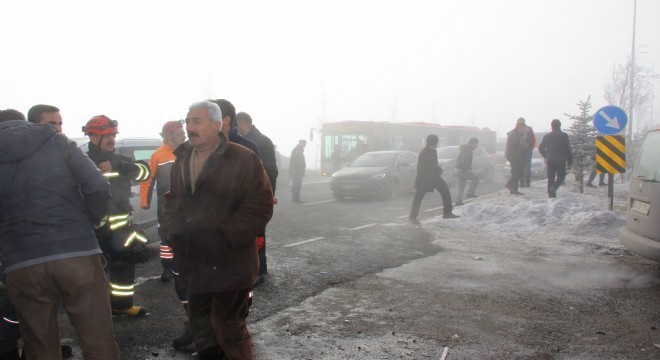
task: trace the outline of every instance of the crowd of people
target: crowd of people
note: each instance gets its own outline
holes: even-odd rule
[[[75,329],[84,358],[120,359],[120,351],[113,330],[112,316],[142,317],[150,311],[134,302],[135,264],[149,260],[145,235],[134,227],[130,202],[131,182],[140,182],[142,209],[150,209],[155,188],[163,282],[174,281],[177,296],[185,309],[188,321],[185,333],[173,340],[173,347],[178,348],[194,343],[198,359],[253,359],[253,346],[246,322],[254,286],[260,285],[267,273],[265,229],[278,199],[274,196],[278,172],[275,148],[271,140],[255,127],[249,114],[236,112],[232,103],[223,99],[196,102],[190,106],[185,120],[165,122],[160,133],[164,143],[152,155],[149,162],[137,161],[114,150],[119,123],[105,115],[93,116],[82,128],[89,140],[87,153],[62,133],[62,118],[57,107],[39,104],[31,108],[27,118],[19,111],[8,109],[0,112],[0,244],[5,288],[8,294],[0,308],[0,359],[19,359],[18,338],[23,337],[23,359],[54,359],[71,356],[71,348],[60,345],[58,315],[62,305]],[[295,183],[301,183],[305,168],[302,141],[293,154],[303,159],[292,175]],[[300,200],[299,184],[293,198]]]

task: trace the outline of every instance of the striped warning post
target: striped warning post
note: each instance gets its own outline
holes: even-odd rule
[[[626,153],[624,136],[620,135],[610,135],[606,136],[596,136],[596,154],[597,174],[616,174],[625,173],[626,169],[625,155]]]

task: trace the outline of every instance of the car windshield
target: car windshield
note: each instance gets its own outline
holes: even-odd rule
[[[656,181],[660,181],[660,161],[658,161],[658,150],[660,147],[660,131],[654,131],[649,133],[648,133],[639,152],[637,160],[632,173],[633,178],[639,178],[645,180]]]
[[[395,160],[396,155],[391,153],[365,153],[360,156],[353,161],[350,165],[350,167],[387,167],[392,166]]]
[[[459,153],[459,148],[457,147],[444,147],[442,148],[438,148],[437,151],[439,160],[440,159],[456,159]]]

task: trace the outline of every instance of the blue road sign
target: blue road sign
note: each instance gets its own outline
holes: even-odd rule
[[[606,106],[601,108],[594,114],[593,123],[594,127],[601,133],[605,135],[611,135],[618,134],[624,130],[625,130],[628,122],[628,116],[624,110],[616,106]]]

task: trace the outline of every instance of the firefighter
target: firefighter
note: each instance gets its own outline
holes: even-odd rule
[[[157,209],[158,233],[161,240],[160,249],[160,257],[163,270],[161,277],[161,282],[168,282],[172,280],[173,252],[169,242],[164,233],[162,225],[163,219],[164,194],[169,191],[170,175],[170,171],[175,159],[173,152],[177,147],[186,141],[186,135],[183,126],[184,120],[169,121],[164,124],[160,134],[163,139],[163,145],[157,149],[150,158],[149,165],[151,175],[148,180],[140,183],[141,207],[146,210],[151,207],[153,188],[157,187]]]
[[[134,161],[131,157],[116,153],[114,148],[116,135],[118,131],[118,122],[104,115],[92,117],[83,128],[84,134],[90,138],[88,156],[108,179],[111,187],[111,196],[108,215],[106,224],[96,232],[100,247],[108,260],[108,268],[111,291],[110,295],[113,314],[140,317],[147,314],[146,308],[133,305],[135,266],[136,262],[145,263],[148,259],[148,252],[145,245],[148,239],[134,228],[131,213],[132,209],[129,198],[131,193],[131,181],[143,182],[149,178],[150,174],[148,165],[141,161]]]

